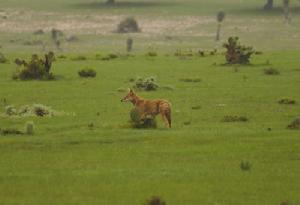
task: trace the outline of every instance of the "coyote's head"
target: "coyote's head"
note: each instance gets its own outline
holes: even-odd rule
[[[122,97],[121,102],[128,102],[128,101],[132,102],[134,99],[135,101],[136,95],[132,89],[129,89],[129,91],[127,95],[123,98]]]

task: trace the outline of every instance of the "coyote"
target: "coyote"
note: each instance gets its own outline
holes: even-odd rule
[[[159,114],[161,114],[163,120],[166,126],[166,127],[171,128],[171,103],[166,100],[162,99],[152,100],[147,100],[140,97],[136,95],[132,89],[129,89],[129,91],[127,95],[122,99],[121,98],[121,102],[127,102],[129,101],[140,111],[141,115],[141,119],[144,119],[149,116],[154,117]]]

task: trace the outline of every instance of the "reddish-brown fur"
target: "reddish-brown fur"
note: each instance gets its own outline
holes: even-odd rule
[[[160,113],[165,124],[167,127],[171,128],[171,103],[166,100],[162,99],[152,100],[147,100],[140,97],[136,95],[132,89],[130,89],[128,94],[122,99],[121,98],[121,102],[127,102],[129,101],[140,111],[141,115],[141,119],[145,119],[148,116],[154,117]]]

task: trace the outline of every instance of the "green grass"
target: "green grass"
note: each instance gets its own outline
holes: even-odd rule
[[[281,1],[276,1],[276,9],[268,14],[260,10],[265,1],[257,0],[246,1],[236,0],[171,0],[152,1],[144,0],[119,0],[117,6],[110,8],[103,6],[102,1],[76,0],[54,0],[50,1],[30,0],[0,0],[0,16],[8,15],[7,20],[0,18],[0,50],[11,62],[0,66],[0,128],[14,128],[24,132],[26,122],[31,121],[35,124],[34,135],[0,135],[0,205],[78,204],[87,205],[101,204],[114,205],[126,205],[141,204],[154,195],[161,196],[168,204],[175,205],[221,204],[228,205],[278,205],[287,201],[292,205],[300,204],[299,192],[300,188],[300,144],[299,131],[286,129],[287,125],[300,115],[300,80],[299,1],[292,1],[292,25],[284,25],[280,7]],[[172,129],[166,129],[158,115],[158,130],[128,129],[129,113],[133,105],[119,101],[127,92],[119,92],[133,86],[129,79],[154,76],[161,87],[171,87],[175,90],[163,89],[151,92],[137,92],[146,99],[165,98],[172,103]],[[62,51],[54,51],[59,55],[65,55],[67,59],[58,59],[53,65],[53,72],[58,78],[54,81],[13,81],[11,75],[16,66],[13,62],[15,58],[28,59],[34,53],[42,54],[47,51],[55,49],[50,38],[50,29],[56,26],[67,35],[77,35],[80,41],[72,43],[62,42]],[[220,48],[227,36],[240,36],[243,44],[251,45],[264,54],[253,56],[250,66],[224,66],[225,59]],[[4,98],[6,103],[17,107],[36,103],[46,105],[64,114],[53,117],[6,117],[2,115],[5,107]],[[119,16],[135,16],[139,22],[150,23],[157,21],[157,25],[141,25],[143,33],[119,35],[113,32],[114,26],[97,28],[98,24],[117,25]],[[216,47],[220,49],[215,56],[178,58],[173,55],[177,49],[196,51],[201,48],[210,51]],[[110,53],[125,54],[127,37],[134,38],[133,57],[101,61],[96,55],[103,57]],[[214,43],[216,27],[215,14],[222,9],[228,14],[222,27],[222,42]],[[83,79],[78,76],[78,71],[85,68],[92,68],[98,73],[94,79]],[[224,116],[247,116],[248,122],[222,122]],[[184,25],[192,22],[184,22],[181,18],[199,22],[186,28],[173,28],[173,23],[179,21]],[[27,46],[23,42],[42,40],[46,46],[44,52],[41,45]],[[163,23],[158,20],[166,20],[168,27],[156,33],[150,30]],[[282,105],[277,102],[282,98],[294,99],[297,103],[293,105]],[[279,71],[280,75],[265,75],[264,70],[271,67]],[[38,29],[44,29],[47,33],[41,37],[31,34]],[[241,169],[241,162],[249,162],[252,168],[246,171]],[[79,56],[86,56],[86,60],[77,61],[71,60]],[[150,51],[158,53],[157,57],[145,56]],[[201,79],[196,82],[185,82],[181,79]],[[108,21],[100,21],[106,16]]]
[[[0,127],[13,127],[22,129],[28,120],[34,121],[36,127],[35,136],[8,136],[0,138],[0,191],[1,202],[5,204],[15,204],[20,202],[27,204],[140,204],[152,195],[162,196],[170,204],[278,204],[287,200],[294,204],[300,203],[298,193],[299,188],[299,131],[290,131],[285,128],[299,113],[299,106],[282,106],[277,103],[278,99],[287,96],[300,102],[299,88],[300,84],[298,52],[282,53],[275,52],[253,57],[253,65],[239,67],[237,73],[233,67],[219,65],[224,62],[223,56],[213,56],[183,60],[173,57],[160,56],[150,59],[142,55],[126,59],[119,59],[107,62],[93,60],[79,61],[64,60],[55,62],[53,72],[64,78],[51,82],[30,81],[26,82],[12,81],[9,77],[14,66],[10,64],[0,64],[1,87],[0,96],[6,98],[8,103],[17,106],[34,102],[51,106],[56,110],[77,114],[48,118],[0,118]],[[175,87],[175,91],[140,92],[141,96],[151,99],[160,97],[169,99],[173,105],[173,129],[164,129],[162,121],[158,118],[159,130],[135,130],[126,127],[132,105],[119,102],[125,93],[116,92],[119,87],[127,88],[133,85],[127,79],[138,76],[155,76],[161,85],[171,85]],[[77,70],[85,66],[93,68],[99,73],[95,79],[80,79],[77,74]],[[281,74],[277,76],[268,76],[263,73],[265,59],[269,59],[273,67],[280,68]],[[249,117],[249,122],[235,123],[220,122],[225,115],[241,115]],[[183,77],[194,77],[199,76],[203,81],[197,83],[188,83],[178,80]],[[251,170],[246,172],[240,169],[240,163],[244,160],[251,162]],[[201,106],[201,109],[193,110],[192,106]],[[88,126],[89,122],[94,124],[92,131]],[[191,121],[191,125],[184,125],[184,121]]]

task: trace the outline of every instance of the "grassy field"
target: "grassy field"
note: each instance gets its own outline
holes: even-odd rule
[[[8,1],[0,0],[1,14],[9,17],[0,20],[0,50],[11,62],[0,65],[0,128],[15,128],[23,130],[27,120],[35,123],[35,135],[0,135],[0,205],[71,204],[92,204],[123,205],[142,204],[153,195],[161,196],[168,204],[177,205],[189,204],[260,205],[295,205],[300,203],[299,191],[300,187],[300,144],[299,131],[286,129],[287,125],[300,114],[300,51],[298,1],[293,2],[293,20],[291,25],[285,25],[279,9],[266,14],[259,10],[264,2],[256,0],[250,1],[230,0],[223,2],[215,0],[161,1],[134,1],[130,4],[123,1],[112,9],[91,1],[70,0],[41,2],[36,0]],[[137,93],[141,96],[149,99],[160,98],[170,99],[173,106],[172,115],[173,129],[164,128],[162,120],[158,117],[158,128],[149,130],[128,128],[129,112],[133,105],[119,102],[127,93],[121,91],[133,86],[130,78],[155,76],[161,88],[157,91]],[[29,59],[32,53],[41,54],[50,49],[54,49],[48,33],[39,37],[32,34],[36,29],[43,29],[47,32],[54,27],[61,29],[66,35],[77,34],[79,42],[61,44],[63,51],[56,51],[57,55],[66,55],[66,59],[57,59],[53,65],[53,72],[59,79],[52,81],[15,81],[10,78],[16,66],[13,62],[18,57]],[[254,45],[257,50],[263,51],[262,55],[254,55],[249,66],[224,66],[225,59],[221,49],[218,54],[201,57],[177,57],[173,55],[176,49],[196,50],[200,48],[211,50],[221,46],[213,41],[216,26],[215,13],[223,8],[228,14],[223,26],[223,40],[232,35],[240,35],[243,43]],[[64,114],[52,117],[7,117],[2,114],[6,105],[22,106],[35,103],[49,106]],[[111,32],[120,19],[132,14],[140,19],[143,32],[139,34],[123,35]],[[125,53],[125,42],[128,36],[134,37],[134,56],[105,61],[98,60],[96,54],[103,56],[111,52]],[[96,78],[83,79],[78,76],[78,70],[87,67],[94,68],[97,72]],[[226,115],[246,116],[249,122],[221,122]],[[280,71],[280,75],[264,75],[264,69],[272,67]],[[44,49],[39,45],[24,45],[25,41],[42,40],[46,45]],[[283,98],[296,100],[296,105],[282,105],[277,102]],[[201,79],[201,82],[182,82],[182,78]],[[88,60],[78,61],[71,60],[78,55],[84,55]],[[249,162],[251,166],[249,170],[241,168],[241,162]],[[145,55],[150,50],[158,53],[158,57],[150,57]],[[169,27],[179,29],[171,32]]]

